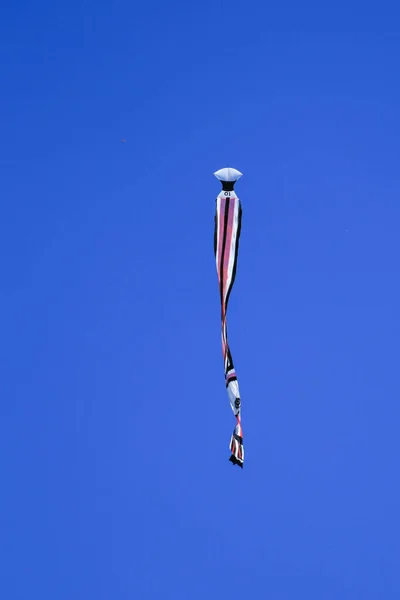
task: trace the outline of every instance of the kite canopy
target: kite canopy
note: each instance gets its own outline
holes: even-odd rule
[[[234,182],[238,180],[243,174],[239,171],[233,168],[229,167],[225,168],[223,168],[219,170],[214,173],[215,177],[222,182]]]

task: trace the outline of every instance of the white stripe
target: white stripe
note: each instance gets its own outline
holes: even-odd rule
[[[229,257],[227,277],[226,292],[224,301],[226,301],[226,297],[229,289],[232,278],[235,259],[235,251],[237,235],[238,228],[239,208],[239,199],[235,203],[234,217],[232,231],[232,235],[231,246],[229,250]]]

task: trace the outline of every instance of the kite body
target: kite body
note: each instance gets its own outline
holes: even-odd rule
[[[234,190],[234,184],[242,174],[234,168],[224,168],[213,174],[222,182],[222,190],[216,200],[215,228],[214,233],[214,249],[219,285],[221,305],[221,323],[222,349],[225,371],[225,382],[232,410],[236,418],[236,425],[230,441],[231,462],[243,467],[244,456],[243,439],[241,420],[241,401],[238,382],[228,342],[226,314],[230,295],[235,279],[241,226],[242,210],[240,201]]]

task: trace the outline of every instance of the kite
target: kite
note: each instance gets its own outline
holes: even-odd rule
[[[242,215],[241,203],[234,191],[235,182],[243,175],[238,170],[231,168],[223,168],[213,174],[222,182],[222,190],[216,199],[215,227],[214,232],[214,251],[220,292],[221,308],[221,319],[222,351],[224,362],[226,387],[232,410],[237,422],[230,441],[231,456],[229,460],[243,469],[244,453],[241,420],[241,401],[238,382],[228,342],[226,314],[230,295],[236,276],[236,271]]]

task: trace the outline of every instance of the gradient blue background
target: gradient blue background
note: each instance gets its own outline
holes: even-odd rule
[[[400,15],[394,3],[314,2],[208,1],[197,2],[53,2],[47,1],[4,4],[0,23],[1,67],[1,246],[0,595],[3,600],[215,599],[278,600],[396,600],[400,599],[399,369]],[[228,445],[234,422],[224,386],[217,281],[213,252],[214,203],[221,186],[211,173],[229,164],[245,173],[236,188],[243,205],[243,225],[237,277],[228,317],[231,345],[242,392],[246,460],[244,471],[230,465]]]

